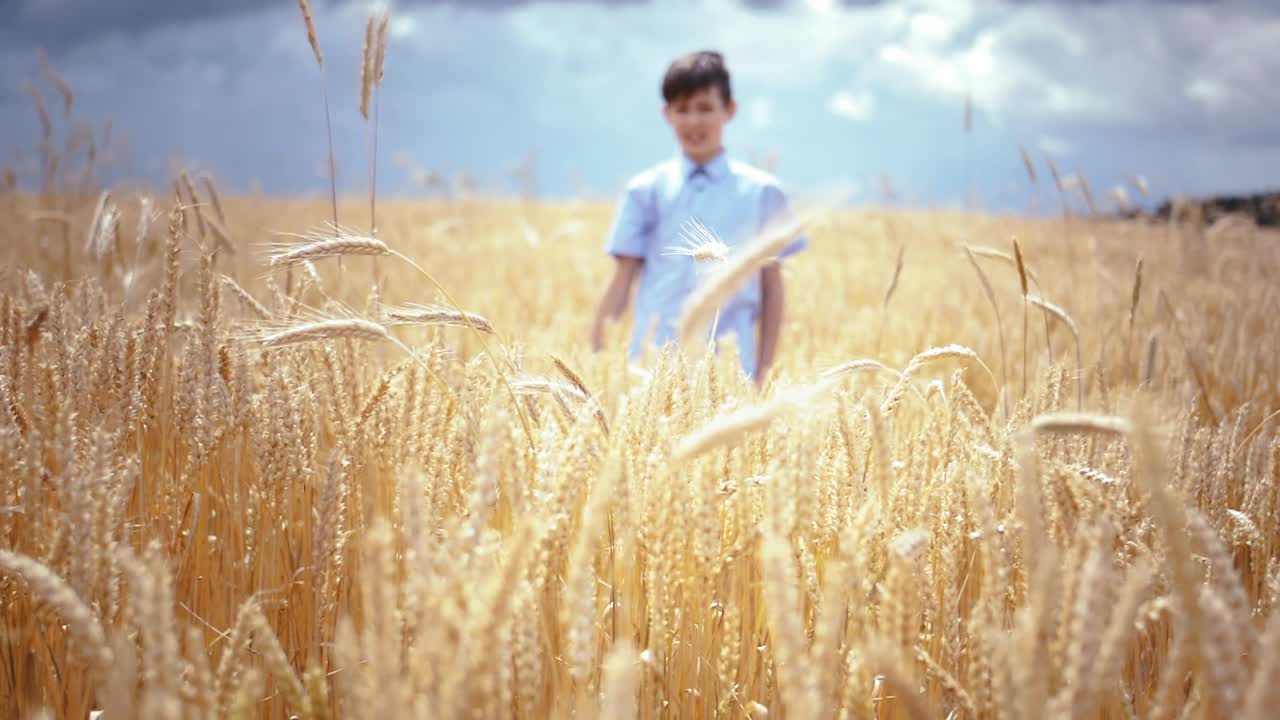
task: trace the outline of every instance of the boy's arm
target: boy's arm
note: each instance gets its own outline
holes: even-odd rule
[[[616,322],[626,310],[630,300],[632,285],[643,264],[643,259],[638,257],[616,256],[615,271],[598,305],[594,319],[590,339],[592,350],[597,352],[602,349],[606,322]]]
[[[761,270],[761,315],[759,339],[757,346],[756,383],[758,387],[762,385],[774,361],[783,318],[784,294],[781,262],[775,261]],[[763,214],[765,224],[785,221],[790,212],[788,199],[779,185],[772,184],[765,187],[761,197]],[[778,261],[807,249],[809,243],[805,235],[800,232],[778,255]]]
[[[762,386],[774,360],[783,317],[784,287],[780,263],[774,262],[764,268],[761,272],[761,320],[760,341],[757,346],[757,386]]]

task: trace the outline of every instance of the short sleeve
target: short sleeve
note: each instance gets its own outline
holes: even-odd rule
[[[646,256],[647,241],[652,225],[649,215],[647,197],[647,185],[633,181],[628,186],[622,195],[606,239],[605,248],[608,255],[641,258]]]
[[[761,196],[762,212],[761,228],[777,223],[782,222],[789,216],[790,208],[786,194],[777,184],[771,183],[763,187]],[[793,255],[807,249],[809,245],[808,237],[802,233],[794,238],[778,255],[779,259]]]

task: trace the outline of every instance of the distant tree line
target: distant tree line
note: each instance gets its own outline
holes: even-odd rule
[[[1227,215],[1242,215],[1251,219],[1256,225],[1266,227],[1280,227],[1280,191],[1270,191],[1244,195],[1225,195],[1200,198],[1174,198],[1163,202],[1151,213],[1155,218],[1166,220],[1170,219],[1187,220],[1197,219],[1206,224],[1211,224]]]

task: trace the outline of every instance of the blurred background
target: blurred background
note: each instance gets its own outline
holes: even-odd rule
[[[489,194],[612,198],[629,175],[677,152],[660,114],[659,80],[669,60],[688,50],[712,48],[726,53],[740,110],[726,134],[731,153],[774,170],[793,193],[913,207],[969,208],[1000,212],[1057,212],[1058,196],[1048,163],[1052,159],[1073,203],[1109,213],[1129,205],[1153,207],[1172,196],[1259,192],[1279,186],[1280,162],[1280,10],[1274,2],[1043,2],[788,0],[401,1],[388,5],[312,0],[331,106],[339,191],[366,193],[369,129],[358,111],[364,24],[370,12],[390,11],[389,46],[379,102],[379,196],[417,197],[471,191]],[[40,183],[42,120],[32,94],[40,97],[57,143],[74,134],[96,153],[97,182],[167,185],[175,169],[208,172],[229,192],[328,196],[324,87],[295,0],[153,1],[2,0],[0,4],[0,160],[22,188]],[[70,104],[44,71],[44,62],[74,90]]]

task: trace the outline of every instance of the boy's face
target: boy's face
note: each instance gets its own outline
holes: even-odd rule
[[[727,104],[717,87],[708,87],[672,101],[664,105],[663,112],[665,118],[674,131],[684,153],[696,162],[704,162],[714,157],[722,148],[722,127],[732,119],[736,111],[736,105],[731,101]]]

